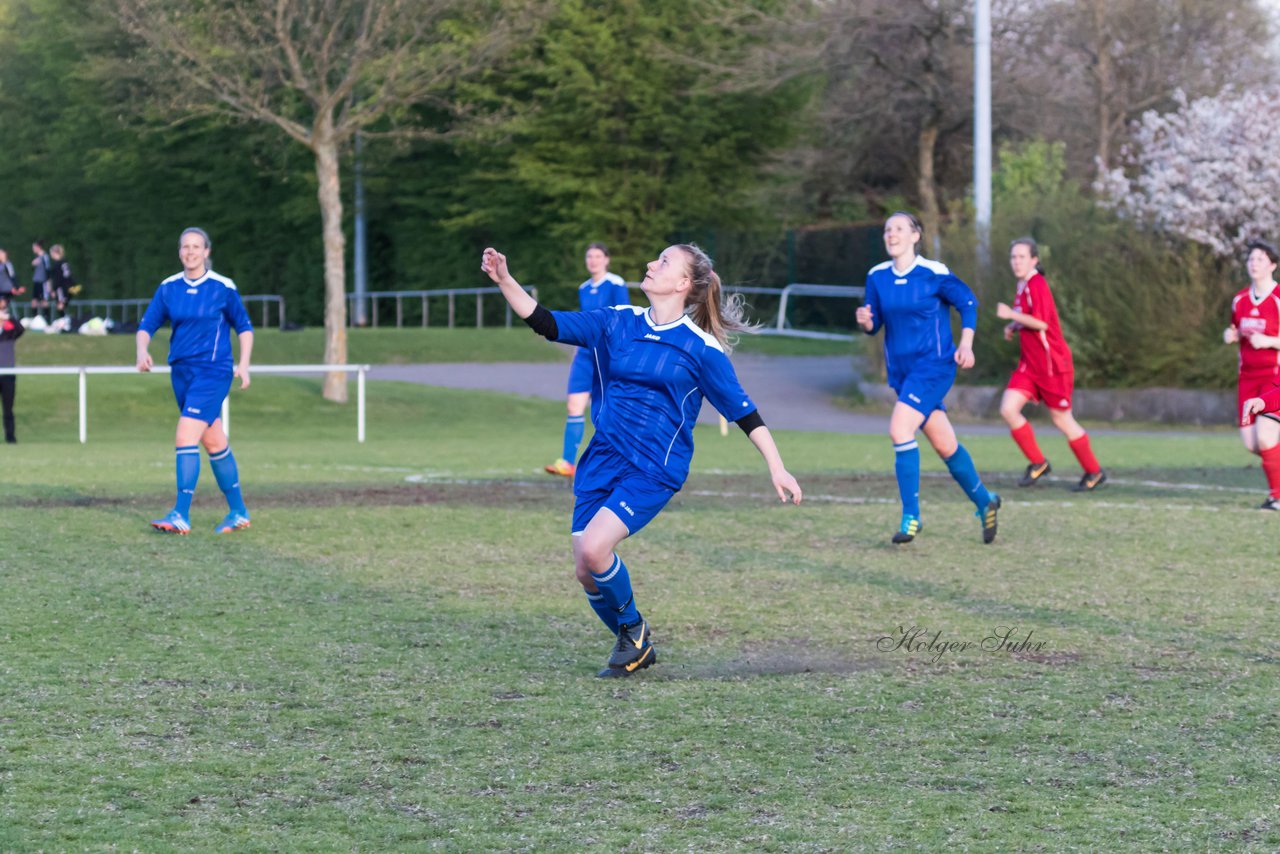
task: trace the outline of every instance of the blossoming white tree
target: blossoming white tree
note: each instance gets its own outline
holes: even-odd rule
[[[1240,253],[1249,240],[1259,237],[1275,239],[1280,233],[1280,89],[1265,89],[1242,94],[1228,92],[1188,102],[1183,98],[1178,110],[1167,114],[1144,113],[1125,152],[1126,167],[1103,172],[1096,188],[1102,201],[1123,215],[1148,226],[1206,245],[1221,256]]]

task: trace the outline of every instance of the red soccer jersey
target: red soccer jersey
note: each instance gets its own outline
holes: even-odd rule
[[[1012,307],[1015,311],[1029,315],[1048,324],[1046,330],[1036,331],[1024,327],[1020,331],[1021,361],[1026,365],[1028,373],[1038,376],[1047,377],[1074,372],[1071,352],[1063,337],[1054,299],[1044,276],[1036,272],[1028,281],[1019,283]]]
[[[1280,334],[1280,289],[1273,289],[1271,293],[1259,300],[1253,299],[1253,289],[1251,285],[1243,289],[1232,299],[1232,324],[1237,328],[1240,338],[1239,370],[1241,374],[1280,374],[1280,349],[1256,349],[1248,342],[1249,335],[1257,333],[1273,336]]]

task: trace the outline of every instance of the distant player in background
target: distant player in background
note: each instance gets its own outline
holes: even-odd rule
[[[500,287],[513,309],[533,330],[549,339],[588,348],[600,365],[601,405],[594,415],[595,432],[578,466],[571,531],[576,576],[597,616],[617,638],[601,677],[625,677],[657,660],[648,625],[637,609],[627,568],[615,551],[619,543],[648,525],[686,481],[693,452],[693,428],[705,396],[717,410],[735,420],[767,462],[775,492],[782,501],[801,502],[801,488],[785,468],[775,444],[756,407],[740,385],[725,350],[728,334],[744,329],[738,300],[722,301],[721,285],[709,258],[694,245],[674,245],[649,264],[642,285],[651,307],[624,306],[581,312],[550,312],[525,293],[509,272],[506,258],[491,247],[484,250],[481,269]]]
[[[44,248],[42,240],[37,240],[32,243],[33,260],[31,306],[32,310],[37,313],[48,307],[51,296],[51,275],[52,263]]]
[[[585,413],[588,403],[591,403],[593,423],[599,415],[600,381],[596,364],[589,350],[579,348],[572,361],[567,388],[567,416],[564,431],[561,457],[544,468],[548,473],[568,477],[574,477],[578,448],[585,433]],[[585,256],[585,264],[590,278],[580,285],[578,292],[580,310],[584,311],[630,304],[626,283],[621,277],[608,271],[610,256],[604,243],[589,244]]]
[[[1010,263],[1017,285],[1013,306],[1002,303],[997,304],[997,317],[1009,321],[1004,332],[1007,341],[1019,336],[1021,357],[1001,401],[1000,412],[1010,427],[1012,438],[1030,462],[1018,486],[1030,487],[1053,469],[1037,444],[1032,426],[1021,412],[1028,402],[1037,401],[1044,403],[1054,424],[1063,434],[1085,473],[1072,491],[1092,491],[1106,482],[1106,475],[1094,456],[1088,435],[1074,418],[1071,407],[1074,382],[1072,354],[1063,336],[1054,299],[1039,263],[1038,246],[1032,237],[1022,237],[1013,241],[1010,248]]]
[[[1232,322],[1223,332],[1224,343],[1239,344],[1238,416],[1243,444],[1248,451],[1260,456],[1270,493],[1259,509],[1274,511],[1280,510],[1280,418],[1275,413],[1276,392],[1271,388],[1280,380],[1280,294],[1276,290],[1275,273],[1280,262],[1280,254],[1272,244],[1259,240],[1248,244],[1246,266],[1251,283],[1232,299]]]
[[[140,323],[136,337],[137,369],[147,373],[154,365],[148,349],[152,335],[167,321],[172,327],[168,360],[171,367],[171,383],[179,410],[175,446],[177,494],[174,508],[163,518],[150,522],[155,529],[166,533],[189,534],[190,507],[200,472],[199,442],[205,446],[216,481],[226,497],[229,511],[214,531],[224,533],[250,528],[250,519],[241,494],[238,469],[221,422],[221,408],[235,376],[240,377],[242,390],[250,386],[250,361],[254,338],[253,328],[233,281],[210,270],[208,262],[212,247],[207,234],[199,228],[187,228],[180,236],[179,256],[184,270],[161,282]],[[231,331],[239,334],[239,365],[232,365]]]
[[[899,396],[890,418],[889,433],[895,450],[895,471],[904,513],[893,543],[910,543],[922,529],[919,504],[920,462],[916,431],[922,430],[954,478],[977,508],[984,544],[995,540],[1000,497],[985,488],[966,449],[959,444],[942,400],[954,382],[957,366],[968,370],[975,363],[972,345],[977,319],[977,301],[970,288],[944,265],[918,256],[915,251],[924,233],[918,218],[908,212],[895,212],[884,223],[884,245],[891,260],[873,267],[867,275],[864,304],[856,310],[856,320],[868,335],[885,328],[884,347],[889,384]],[[950,308],[960,312],[963,327],[959,344],[952,342]]]
[[[49,281],[49,299],[55,303],[58,311],[66,315],[68,307],[74,294],[78,293],[79,289],[74,279],[69,262],[65,258],[65,250],[62,245],[56,244],[50,248],[49,253],[50,264]]]

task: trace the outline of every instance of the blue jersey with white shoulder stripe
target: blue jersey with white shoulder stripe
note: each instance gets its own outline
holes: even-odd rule
[[[590,279],[581,284],[578,291],[580,311],[584,311],[628,305],[631,301],[625,281],[615,273],[606,273],[604,279],[597,283]]]
[[[233,280],[210,271],[197,279],[188,279],[183,272],[170,277],[160,283],[139,325],[139,329],[153,336],[158,329],[168,321],[172,328],[168,360],[171,365],[181,362],[204,363],[229,370],[233,367],[231,333],[252,332],[253,328]]]
[[[715,337],[703,331],[686,315],[671,323],[659,325],[653,322],[649,309],[632,305],[586,312],[552,312],[558,328],[557,341],[587,348],[600,374],[603,390],[595,423],[596,433],[631,463],[666,486],[678,490],[686,480],[693,454],[693,430],[704,396],[726,419],[735,421],[755,411],[756,406],[743,389],[727,355]]]
[[[864,302],[872,311],[872,334],[884,326],[886,367],[890,375],[905,375],[918,365],[952,362],[956,348],[951,331],[950,306],[960,312],[963,328],[976,329],[978,302],[971,289],[942,263],[918,257],[910,268],[901,272],[894,269],[892,260],[872,267],[867,275]]]

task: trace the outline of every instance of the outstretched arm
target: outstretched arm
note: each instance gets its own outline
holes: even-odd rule
[[[483,251],[481,269],[494,282],[498,285],[513,311],[522,319],[528,318],[534,311],[538,304],[520,285],[511,275],[508,269],[507,258],[491,246]]]

